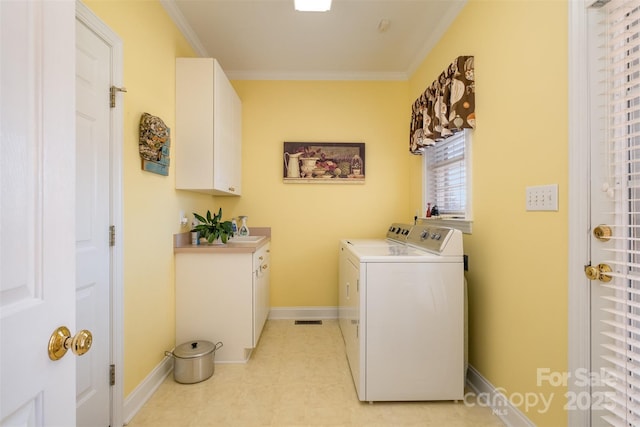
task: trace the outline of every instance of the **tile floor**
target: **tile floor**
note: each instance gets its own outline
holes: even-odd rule
[[[488,407],[467,405],[463,402],[378,402],[371,404],[358,401],[344,350],[344,345],[337,321],[324,319],[323,325],[294,325],[293,320],[268,320],[259,343],[247,364],[216,364],[213,377],[204,382],[186,385],[175,383],[171,374],[154,395],[130,422],[129,427],[278,426],[364,426],[368,427],[397,426],[479,427],[504,426]],[[474,398],[467,398],[467,402],[475,402]]]

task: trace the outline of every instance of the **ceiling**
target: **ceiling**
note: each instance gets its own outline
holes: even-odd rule
[[[230,79],[343,80],[405,80],[420,64],[465,4],[466,0],[333,0],[331,12],[296,12],[292,0],[160,0],[166,10],[200,57],[216,57]],[[387,21],[387,28],[383,32],[379,27],[384,26],[383,20]]]

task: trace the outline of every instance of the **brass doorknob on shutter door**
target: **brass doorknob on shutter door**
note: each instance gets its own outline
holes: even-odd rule
[[[70,348],[75,355],[80,356],[88,352],[92,344],[92,335],[90,331],[86,330],[82,330],[72,337],[69,330],[66,326],[61,326],[54,331],[51,335],[48,346],[48,352],[50,360],[58,360],[62,358]]]
[[[610,266],[606,264],[601,263],[596,266],[592,266],[590,265],[585,267],[585,273],[586,277],[590,280],[598,280],[605,283],[612,281],[612,276],[608,275],[612,270]]]
[[[585,273],[586,277],[590,280],[597,280],[600,276],[599,270],[598,270],[597,266],[586,266],[585,269]]]
[[[610,227],[606,225],[600,224],[594,228],[593,233],[594,236],[597,240],[605,242],[609,241],[611,236],[612,236],[612,231]]]

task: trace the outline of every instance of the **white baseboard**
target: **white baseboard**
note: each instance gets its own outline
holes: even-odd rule
[[[493,413],[500,418],[505,425],[509,427],[535,427],[535,424],[530,421],[517,407],[513,406],[506,396],[497,389],[487,380],[472,366],[468,364],[467,377],[467,384],[481,400],[482,404],[492,409]]]
[[[338,307],[272,307],[268,318],[273,320],[284,319],[310,320],[333,319],[338,319]]]
[[[157,365],[151,373],[125,398],[123,410],[124,414],[124,425],[128,424],[143,406],[152,396],[165,379],[173,370],[173,360],[166,356],[161,363]]]

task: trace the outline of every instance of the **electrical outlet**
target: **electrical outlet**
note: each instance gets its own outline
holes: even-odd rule
[[[188,219],[185,215],[185,214],[183,210],[180,210],[179,215],[179,222],[181,227],[186,227],[188,224]]]
[[[526,187],[526,211],[558,211],[558,184],[550,184],[552,185],[534,186]]]

